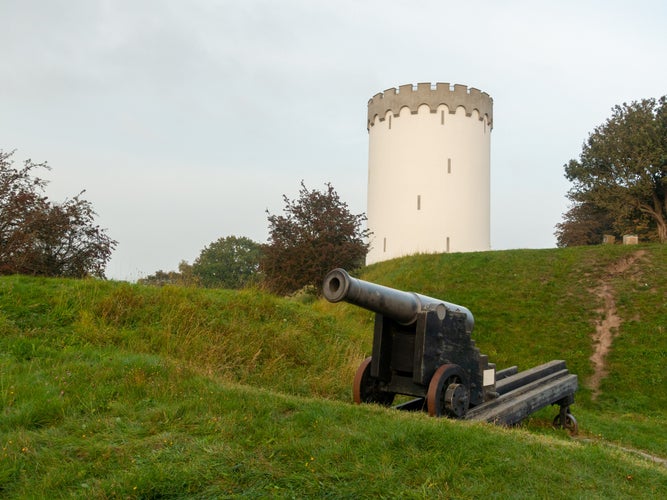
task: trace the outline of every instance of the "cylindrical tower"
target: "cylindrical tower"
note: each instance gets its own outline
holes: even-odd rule
[[[417,253],[432,253],[482,251],[490,249],[490,135],[493,123],[492,100],[488,94],[462,85],[420,83],[415,86],[408,84],[376,94],[368,102],[369,157],[368,176],[368,227],[373,234],[366,264]]]

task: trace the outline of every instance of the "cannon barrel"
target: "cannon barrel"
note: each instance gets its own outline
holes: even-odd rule
[[[465,307],[412,292],[407,292],[379,285],[351,277],[345,270],[338,268],[329,272],[323,281],[323,295],[330,302],[344,301],[383,315],[403,325],[409,325],[415,322],[420,311],[435,310],[443,320],[447,310],[463,312],[467,315],[466,328],[471,333],[474,325],[474,319],[472,313]]]

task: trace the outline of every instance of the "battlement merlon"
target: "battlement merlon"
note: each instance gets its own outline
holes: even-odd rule
[[[416,114],[420,106],[425,104],[429,106],[431,113],[436,113],[439,105],[443,104],[447,106],[450,114],[455,114],[459,106],[464,107],[467,116],[471,116],[473,110],[477,110],[482,121],[485,115],[491,129],[493,125],[493,99],[486,93],[474,88],[469,88],[465,85],[456,84],[452,87],[449,83],[438,83],[434,86],[430,83],[420,83],[415,86],[411,84],[402,85],[397,88],[391,88],[375,95],[368,101],[368,109],[367,130],[373,125],[376,118],[383,122],[387,111],[391,111],[397,117],[403,107],[408,107],[412,114]]]

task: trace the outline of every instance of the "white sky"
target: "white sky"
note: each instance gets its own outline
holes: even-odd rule
[[[555,247],[554,227],[567,207],[563,164],[578,156],[588,134],[610,116],[612,105],[667,94],[667,3],[663,0],[458,1],[440,0],[0,0],[0,150],[17,149],[14,160],[48,161],[53,170],[42,175],[51,181],[46,194],[58,202],[83,190],[98,214],[97,221],[119,244],[106,271],[109,278],[135,280],[159,270],[175,270],[182,259],[192,263],[204,247],[222,236],[245,236],[264,243],[268,235],[267,213],[282,213],[283,194],[296,199],[301,179],[312,190],[330,181],[354,214],[366,211],[367,152],[366,109],[368,99],[381,90],[408,83],[448,81],[479,88],[494,98],[494,128],[491,141],[492,249]]]

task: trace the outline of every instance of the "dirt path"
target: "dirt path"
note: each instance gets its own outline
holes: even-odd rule
[[[643,250],[639,250],[615,263],[608,268],[606,275],[601,281],[598,286],[589,290],[602,301],[602,307],[597,310],[601,317],[596,323],[592,339],[594,344],[594,351],[590,358],[595,371],[588,381],[588,385],[592,391],[592,400],[598,396],[601,381],[607,376],[606,358],[611,348],[614,338],[617,334],[622,321],[617,312],[615,294],[611,281],[615,278],[626,273],[647,253]]]
[[[637,449],[619,445],[615,443],[606,441],[602,439],[587,437],[583,438],[575,437],[571,438],[583,442],[600,444],[608,447],[617,449],[626,453],[634,454],[664,467],[667,467],[667,459]]]

